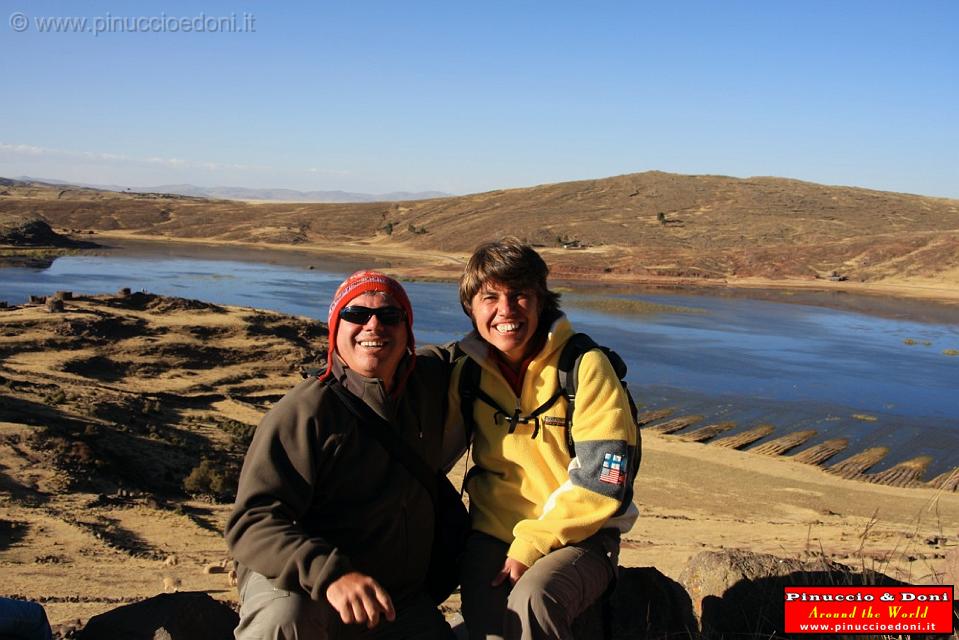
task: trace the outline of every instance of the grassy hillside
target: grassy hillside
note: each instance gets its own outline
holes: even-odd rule
[[[512,233],[544,248],[557,274],[726,280],[751,277],[813,279],[836,271],[858,282],[934,281],[951,285],[959,284],[959,201],[846,187],[835,187],[778,178],[741,179],[718,176],[691,176],[649,172],[595,180],[572,182],[421,201],[350,204],[249,203],[156,194],[117,193],[11,182],[0,188],[0,214],[36,216],[61,229],[134,232],[146,236],[287,244],[305,247],[350,242],[382,248],[465,255],[480,242]],[[562,249],[570,243],[588,247],[584,250]]]

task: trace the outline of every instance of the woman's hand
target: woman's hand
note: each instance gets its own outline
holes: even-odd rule
[[[497,588],[508,579],[511,586],[515,586],[516,583],[529,568],[529,567],[514,559],[507,557],[507,558],[502,568],[490,585]]]

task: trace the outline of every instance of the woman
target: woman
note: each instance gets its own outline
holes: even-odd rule
[[[637,435],[627,395],[607,358],[598,348],[585,353],[581,361],[570,433],[576,450],[572,456],[567,443],[567,402],[558,392],[557,362],[565,344],[575,333],[559,306],[559,295],[547,289],[548,267],[536,251],[513,238],[481,245],[473,254],[460,281],[460,302],[475,327],[458,345],[476,365],[458,360],[451,381],[450,415],[455,419],[464,406],[473,405],[460,419],[472,428],[474,465],[467,477],[473,531],[467,543],[462,576],[463,615],[471,638],[570,638],[572,621],[603,594],[616,575],[620,533],[629,530],[637,516],[628,475],[628,460],[637,454]],[[610,472],[610,460],[616,460],[616,472]]]

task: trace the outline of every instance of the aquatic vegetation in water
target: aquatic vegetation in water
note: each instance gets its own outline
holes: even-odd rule
[[[947,356],[959,356],[959,349],[947,349],[943,351],[943,354]]]
[[[903,340],[904,344],[910,346],[920,344],[923,346],[931,346],[933,342],[926,340],[918,340],[911,338],[907,338]]]
[[[564,306],[620,315],[644,315],[664,313],[704,314],[706,310],[675,305],[669,305],[640,300],[612,297],[570,295],[563,298]]]
[[[851,418],[865,422],[877,422],[878,418],[874,416],[868,414],[864,414],[856,413],[857,414],[852,414]]]
[[[237,277],[231,274],[217,274],[213,273],[209,274],[205,273],[193,273],[189,274],[193,279],[201,281],[204,280],[211,280],[215,281],[219,280],[234,279]]]

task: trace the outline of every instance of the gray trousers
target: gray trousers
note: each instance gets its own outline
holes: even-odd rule
[[[619,550],[619,531],[603,530],[585,541],[557,549],[539,560],[510,589],[508,581],[498,587],[492,587],[491,582],[504,565],[508,544],[482,533],[473,532],[467,541],[462,580],[462,610],[470,640],[504,639],[511,640],[572,639],[571,624],[580,614],[601,597],[615,577]]]
[[[442,615],[425,594],[407,602],[395,603],[396,621],[390,622],[382,619],[378,626],[371,630],[362,625],[346,625],[340,620],[339,615],[326,601],[314,601],[304,592],[293,592],[275,588],[267,578],[252,571],[239,589],[241,601],[240,622],[234,633],[236,640],[396,640],[405,639],[428,640],[451,640],[452,632]]]

